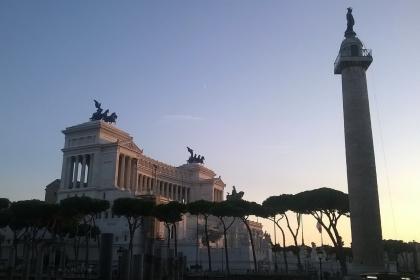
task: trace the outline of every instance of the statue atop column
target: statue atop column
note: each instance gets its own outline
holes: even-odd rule
[[[353,27],[355,23],[352,13],[352,8],[350,7],[348,8],[347,9],[347,13],[346,17],[347,21],[347,28],[345,32],[345,36],[346,38],[355,37],[356,35],[356,34],[353,29]]]
[[[94,100],[95,106],[97,110],[93,113],[91,118],[90,119],[91,121],[102,120],[108,123],[115,123],[117,118],[117,116],[115,112],[114,112],[110,115],[108,115],[109,111],[109,109],[102,113],[103,109],[101,107],[101,103],[100,103],[96,100]]]
[[[190,154],[190,156],[188,160],[186,161],[189,163],[198,163],[203,164],[205,159],[204,156],[199,155],[195,154],[194,153],[193,149],[192,149],[188,147],[187,148],[187,149]]]

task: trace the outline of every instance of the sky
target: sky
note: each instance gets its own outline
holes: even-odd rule
[[[347,192],[341,85],[341,76],[333,74],[333,64],[344,36],[346,7],[352,6],[355,20],[354,29],[367,48],[373,49],[373,62],[367,73],[379,189],[383,235],[385,239],[420,240],[419,200],[420,196],[420,69],[420,22],[418,18],[420,1],[272,1],[268,0],[114,1],[92,0],[52,1],[0,1],[0,187],[1,195],[14,200],[35,198],[43,199],[45,185],[60,177],[64,136],[61,131],[67,127],[87,121],[95,109],[93,99],[99,100],[103,106],[118,113],[117,126],[130,133],[146,155],[176,166],[183,164],[188,157],[187,145],[206,158],[205,165],[221,175],[230,193],[232,185],[245,192],[245,199],[261,202],[267,197],[284,193],[293,193],[325,186]],[[307,216],[304,222],[305,240],[319,242],[314,220]],[[341,227],[346,245],[350,242],[349,221],[343,220]],[[272,225],[264,222],[269,232]]]

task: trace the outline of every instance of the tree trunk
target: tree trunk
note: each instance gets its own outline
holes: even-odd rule
[[[279,228],[282,234],[283,252],[284,263],[285,265],[286,273],[288,273],[288,266],[286,247],[286,242],[284,230],[277,224],[277,225]]]
[[[339,260],[341,271],[343,276],[347,275],[347,266],[345,257],[343,249],[343,245],[341,236],[339,234],[337,229],[335,225],[332,226],[336,240],[337,255]]]
[[[347,275],[347,271],[346,260],[344,254],[342,240],[341,236],[340,236],[336,227],[336,222],[335,224],[331,221],[330,220],[330,224],[333,230],[331,233],[331,229],[325,225],[321,218],[317,217],[314,213],[312,215],[321,225],[325,230],[333,243],[334,247],[336,248],[337,254],[337,258],[340,264],[340,268],[342,275],[343,276]]]
[[[223,232],[224,236],[224,244],[225,250],[226,266],[227,273],[229,276],[230,272],[229,261],[228,251],[227,234],[227,230],[225,225],[224,222],[222,222],[224,230]]]
[[[178,255],[177,240],[177,232],[176,223],[173,223],[174,235],[174,245],[175,253],[175,257],[176,259]]]
[[[17,260],[18,246],[18,240],[16,239],[16,235],[14,232],[14,237],[13,244],[9,260],[9,265],[10,269],[9,280],[12,280],[14,277],[15,269]]]
[[[254,268],[254,272],[258,272],[258,270],[256,258],[254,244],[253,239],[252,232],[246,219],[242,219],[242,220],[246,227],[249,235],[251,245],[253,256]]]
[[[205,222],[205,230],[206,244],[208,256],[208,267],[210,273],[212,270],[211,252],[209,241],[208,232],[208,216],[204,216]]]
[[[170,227],[169,225],[165,223],[165,225],[167,229],[168,233],[167,242],[167,257],[169,260],[170,254],[170,240],[171,236]]]
[[[132,264],[133,250],[133,242],[134,232],[133,234],[130,230],[130,236],[128,250],[128,265],[127,278],[130,279],[131,279]]]
[[[89,235],[88,233],[85,237],[85,248],[86,246],[85,253],[85,277],[87,280],[89,272],[89,270],[88,272],[89,262]]]
[[[298,263],[298,270],[300,271],[304,270],[303,269],[301,261],[300,252],[298,245],[297,236],[293,236],[295,246],[297,251],[296,252],[297,259]]]
[[[298,224],[296,232],[294,232],[290,225],[288,217],[286,214],[284,216],[286,220],[287,226],[291,234],[297,251],[296,250],[296,255],[298,263],[298,270],[301,271],[302,271],[302,265],[300,256],[300,252],[298,248],[298,243],[297,239],[300,226],[300,222],[299,221],[300,217],[299,215],[301,214],[296,213],[296,219]]]

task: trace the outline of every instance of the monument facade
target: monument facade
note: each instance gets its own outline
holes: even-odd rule
[[[51,192],[48,196],[52,202],[57,202],[68,197],[79,196],[86,196],[110,201],[111,205],[114,200],[121,197],[131,197],[151,199],[158,204],[174,201],[186,203],[198,200],[205,200],[218,202],[224,200],[224,193],[225,183],[216,173],[204,165],[204,156],[195,154],[192,148],[187,147],[190,156],[186,163],[179,166],[172,166],[147,156],[128,133],[119,129],[115,124],[115,119],[109,120],[104,117],[99,102],[95,101],[97,111],[88,122],[66,128],[63,132],[65,136],[61,181],[58,189],[47,187]],[[188,267],[199,264],[207,270],[207,252],[202,231],[204,223],[204,219],[185,214],[182,221],[177,224],[178,250],[186,258]],[[96,223],[102,233],[113,233],[113,246],[114,266],[119,248],[127,246],[129,234],[125,219],[114,215],[110,209],[97,216]],[[238,222],[233,228],[230,236],[243,236],[240,243],[232,242],[231,249],[231,266],[238,271],[246,271],[252,268],[252,254],[244,225]],[[271,260],[271,253],[269,238],[262,232],[262,224],[251,222],[255,236],[256,243],[263,244],[257,248],[259,260],[269,267]],[[153,254],[158,255],[166,254],[165,246],[168,233],[163,223],[155,220],[151,228],[151,234],[153,245]],[[222,270],[225,265],[222,252],[223,248],[223,237],[210,241],[214,270]],[[134,255],[144,255],[142,241],[139,231],[134,239]],[[221,228],[216,217],[212,217],[209,221],[209,230],[213,232],[221,232]],[[94,260],[96,251],[92,250],[91,255]]]

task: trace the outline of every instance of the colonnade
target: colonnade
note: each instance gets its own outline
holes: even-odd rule
[[[136,180],[137,174],[137,159],[128,156],[120,153],[119,157],[118,168],[117,185],[122,189],[136,190],[137,186],[138,180]]]
[[[93,162],[93,154],[84,154],[80,155],[72,156],[67,157],[64,178],[64,183],[65,181],[64,187],[71,188],[75,188],[86,187],[91,185],[92,170]]]
[[[152,193],[156,195],[160,195],[180,202],[188,202],[190,198],[190,192],[189,188],[176,184],[167,182],[138,173],[137,166],[139,160],[120,153],[118,161],[118,165],[117,186],[122,189],[126,189],[138,193]]]
[[[138,174],[137,192],[142,193],[146,192],[151,193],[172,199],[181,202],[185,202],[185,203],[189,202],[190,198],[190,192],[189,188],[176,184],[163,181],[142,174]]]

